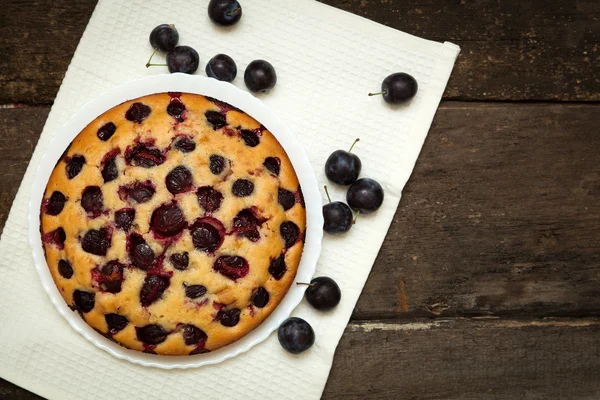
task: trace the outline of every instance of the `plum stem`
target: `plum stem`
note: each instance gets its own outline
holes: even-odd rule
[[[146,68],[147,68],[152,65],[154,64],[151,64],[151,61],[153,57],[157,51],[156,48],[152,53],[147,63],[146,64]]]
[[[348,153],[352,153],[351,152],[353,148],[359,140],[361,139],[357,138],[352,145],[349,150]]]
[[[225,14],[228,16],[231,16],[237,14],[241,11],[241,8],[239,7],[234,10]]]
[[[155,66],[167,66],[167,64],[146,64],[146,67]]]
[[[356,222],[360,214],[360,211],[358,211],[353,221],[352,220],[352,224],[353,226]]]
[[[387,94],[387,90],[383,90],[385,91],[374,93],[369,93],[368,96],[382,95]]]
[[[299,282],[296,282],[297,285],[303,285],[313,287],[317,285],[310,283]]]
[[[328,199],[329,203],[331,203],[331,199],[326,185],[324,185],[324,189]]]

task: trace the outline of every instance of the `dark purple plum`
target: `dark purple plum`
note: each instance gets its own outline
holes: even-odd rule
[[[129,121],[140,124],[146,119],[147,119],[151,112],[151,108],[148,106],[140,102],[134,102],[126,112],[125,118]]]
[[[215,175],[220,175],[223,171],[225,168],[227,163],[226,159],[222,156],[216,154],[212,154],[209,158],[210,163],[209,164],[210,171]]]
[[[215,262],[212,269],[230,279],[235,281],[246,276],[249,271],[249,265],[246,259],[242,257],[238,256],[220,256]]]
[[[353,209],[360,212],[362,214],[369,214],[379,209],[383,202],[384,198],[384,191],[380,184],[374,180],[369,178],[362,178],[351,185],[346,194],[346,199],[349,206]]]
[[[65,259],[61,259],[58,263],[58,271],[61,276],[66,279],[70,279],[72,276],[74,272],[72,267],[70,263],[66,260]]]
[[[268,270],[275,280],[280,280],[283,276],[287,270],[287,267],[285,261],[285,255],[283,254],[278,257],[274,259],[272,259]]]
[[[188,252],[185,252],[181,253],[175,253],[171,255],[169,259],[174,268],[182,271],[187,269],[189,265],[189,256]]]
[[[341,297],[341,290],[335,281],[328,277],[319,277],[312,279],[305,293],[305,296],[308,302],[316,309],[324,311],[329,310],[335,307],[339,304]]]
[[[259,308],[263,308],[264,307],[268,304],[270,296],[268,291],[263,287],[258,287],[258,288],[254,290],[251,296],[251,301],[254,306]]]
[[[211,253],[220,247],[223,242],[225,234],[225,229],[222,223],[216,219],[211,217],[205,217],[197,220],[190,228],[190,232],[194,246],[198,249],[206,252]]]
[[[382,95],[385,101],[390,104],[401,104],[410,101],[416,94],[418,90],[418,83],[412,76],[406,73],[394,73],[385,78],[382,83],[381,92],[375,93],[369,93],[369,96]]]
[[[211,213],[219,209],[221,205],[223,199],[223,195],[217,190],[210,186],[205,186],[198,188],[197,192],[196,192],[199,204],[203,208],[206,213]]]
[[[160,275],[152,274],[148,274],[145,279],[140,292],[140,301],[143,307],[147,307],[152,304],[160,298],[169,285],[170,281],[169,277]]]
[[[292,247],[297,241],[300,235],[300,230],[298,226],[294,222],[290,221],[284,221],[280,226],[280,234],[285,243],[285,247],[288,248]]]
[[[176,167],[167,174],[165,182],[166,186],[170,193],[175,194],[186,192],[192,189],[193,185],[193,179],[191,171],[187,167],[183,166]]]
[[[244,179],[238,179],[233,183],[232,188],[232,192],[235,196],[240,197],[247,197],[253,194],[254,188],[254,184],[250,180]]]
[[[119,210],[115,212],[115,225],[117,228],[127,232],[129,231],[132,225],[135,218],[135,210],[132,208],[125,208]]]
[[[227,55],[223,54],[219,54],[215,56],[207,63],[205,71],[208,77],[214,78],[221,81],[232,82],[235,78],[237,74],[237,68],[236,64],[232,58]]]
[[[194,48],[187,46],[177,46],[168,52],[167,57],[167,66],[170,73],[174,73],[176,72],[188,74],[192,74],[199,68],[199,55]]]
[[[112,233],[111,229],[107,228],[102,228],[98,229],[89,229],[84,236],[81,241],[81,245],[83,250],[91,254],[101,256],[105,256],[109,247],[111,246]]]
[[[187,227],[187,223],[181,210],[175,203],[171,203],[160,206],[152,214],[150,222],[150,227],[154,233],[164,237],[170,237],[178,234]]]
[[[81,199],[81,204],[82,208],[87,212],[88,217],[95,218],[101,215],[104,207],[102,190],[97,186],[89,186],[84,189]]]
[[[147,270],[151,268],[155,261],[155,255],[152,249],[141,235],[135,233],[130,235],[127,241],[127,250],[131,261],[134,266],[143,270]]]
[[[75,290],[73,293],[73,301],[76,309],[83,313],[90,312],[94,308],[95,304],[95,293],[79,290]]]
[[[239,323],[241,311],[239,308],[233,308],[225,310],[223,309],[219,310],[216,316],[216,320],[220,321],[223,326],[230,327],[236,326]]]
[[[277,82],[277,76],[274,67],[268,62],[264,60],[254,60],[246,68],[244,76],[244,80],[247,87],[252,93],[260,93],[265,92],[273,88]]]
[[[62,211],[66,203],[67,199],[62,192],[58,191],[54,191],[48,199],[44,200],[43,207],[46,214],[54,216],[59,215]]]
[[[86,162],[85,156],[81,155],[75,155],[71,157],[66,159],[66,174],[68,179],[72,179],[78,175],[81,171]]]
[[[161,325],[156,324],[152,324],[141,327],[136,327],[136,332],[138,340],[146,344],[151,345],[157,345],[165,341],[170,332],[164,329]]]
[[[100,140],[104,141],[108,141],[114,134],[115,133],[117,128],[115,124],[112,122],[108,122],[99,128],[97,132],[97,136]]]
[[[293,354],[299,354],[309,349],[315,343],[315,334],[310,324],[301,318],[295,317],[291,317],[283,322],[278,329],[278,338],[281,345],[285,350]]]
[[[153,48],[159,51],[164,52],[168,52],[172,50],[177,44],[179,39],[179,35],[177,30],[173,24],[161,24],[154,28],[151,32],[149,38],[150,43]]]
[[[242,18],[242,9],[238,0],[210,0],[208,7],[208,15],[212,22],[218,25],[225,26],[230,26],[235,24]]]
[[[279,158],[275,157],[267,157],[264,162],[263,164],[268,171],[275,176],[279,176],[281,166],[281,162]]]
[[[203,296],[207,293],[207,289],[205,286],[201,285],[184,285],[186,297],[190,298],[191,299],[195,299]]]
[[[355,154],[351,153],[354,146],[359,140],[357,138],[350,148],[349,151],[339,150],[334,151],[328,158],[325,164],[325,173],[328,179],[333,182],[342,185],[349,185],[357,180],[362,168],[362,164],[360,158]]]

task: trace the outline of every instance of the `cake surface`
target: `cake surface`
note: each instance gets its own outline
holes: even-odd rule
[[[125,102],[109,110],[90,123],[73,141],[53,170],[45,191],[41,212],[41,232],[47,263],[56,285],[68,305],[79,313],[90,326],[121,345],[131,349],[166,355],[189,355],[215,350],[238,340],[261,323],[283,299],[294,279],[302,255],[306,218],[301,189],[293,167],[283,148],[269,130],[244,112],[217,100],[189,93],[160,93]]]

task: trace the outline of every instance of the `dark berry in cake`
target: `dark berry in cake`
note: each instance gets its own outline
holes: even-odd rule
[[[193,179],[191,171],[186,167],[182,166],[178,166],[172,170],[167,174],[165,182],[168,189],[170,193],[175,194],[186,192],[192,189],[193,183]]]
[[[182,333],[185,344],[189,346],[196,345],[200,342],[204,343],[208,338],[205,332],[193,325],[189,324],[182,327]]]
[[[206,252],[211,253],[220,247],[223,242],[225,234],[225,229],[220,221],[210,217],[199,218],[190,228],[190,231],[195,248]]]
[[[328,277],[317,277],[311,281],[305,293],[305,296],[308,302],[316,309],[324,311],[332,309],[339,304],[341,297],[341,290],[335,281]]]
[[[260,93],[265,92],[273,88],[277,82],[277,76],[274,67],[268,62],[264,60],[255,60],[250,63],[245,70],[244,79],[246,85],[249,90],[254,93]]]
[[[151,145],[143,143],[138,143],[133,146],[129,146],[125,152],[125,160],[128,165],[138,166],[145,168],[150,168],[162,164],[166,159],[163,153],[157,148]]]
[[[140,302],[142,306],[146,307],[150,305],[159,299],[163,294],[170,283],[170,278],[162,275],[148,274],[145,279],[140,292]]]
[[[195,299],[204,296],[207,292],[207,290],[205,286],[201,285],[184,285],[186,297],[190,298],[191,299]]]
[[[150,224],[152,231],[161,236],[166,237],[174,236],[178,234],[187,227],[187,223],[181,209],[174,203],[173,203],[163,205],[155,210],[152,214]]]
[[[241,136],[246,145],[250,147],[255,147],[259,145],[260,143],[260,129],[250,130],[243,130],[245,129],[241,130]]]
[[[297,317],[291,317],[283,322],[278,329],[278,338],[281,345],[285,350],[293,354],[299,354],[309,349],[315,343],[315,335],[313,330],[309,323],[302,319]]]
[[[285,244],[286,248],[292,247],[297,241],[300,233],[298,226],[294,222],[288,221],[284,221],[280,226],[280,234]]]
[[[292,208],[294,205],[296,201],[296,197],[295,197],[294,193],[288,190],[280,188],[278,191],[278,201],[279,203],[284,209],[286,211]]]
[[[156,324],[152,324],[141,327],[136,327],[137,338],[142,342],[151,345],[157,345],[165,341],[170,332],[164,329],[161,325]]]
[[[86,211],[88,217],[95,218],[101,215],[104,207],[102,190],[97,186],[87,186],[84,190],[82,194],[81,203],[82,208]]]
[[[233,225],[233,229],[237,236],[242,237],[248,238],[251,242],[257,242],[260,238],[260,234],[259,229],[262,224],[266,219],[258,217],[254,209],[250,208],[241,210],[234,219]]]
[[[64,278],[69,279],[71,278],[74,272],[72,267],[70,263],[66,260],[64,259],[60,259],[58,265],[58,271],[60,275]]]
[[[112,233],[110,229],[106,228],[102,228],[98,229],[91,229],[87,231],[81,240],[81,246],[83,250],[91,254],[101,256],[105,256],[109,247],[111,246]]]
[[[45,200],[44,205],[44,209],[45,213],[49,215],[56,216],[60,214],[64,207],[67,199],[64,194],[59,191],[54,191],[49,199]]]
[[[169,259],[170,259],[171,263],[175,269],[180,270],[182,271],[187,269],[189,265],[189,256],[188,252],[184,252],[182,253],[175,253],[171,255]]]
[[[384,191],[380,184],[374,180],[369,178],[362,178],[351,185],[347,192],[346,199],[349,206],[353,209],[360,212],[362,214],[369,214],[379,209],[383,202],[384,198]]]
[[[223,54],[219,54],[215,56],[207,63],[205,71],[208,77],[214,78],[221,81],[232,82],[235,78],[237,74],[237,68],[236,64],[232,58],[227,55]]]
[[[120,263],[116,260],[112,260],[101,267],[92,271],[92,275],[100,286],[101,290],[111,293],[117,293],[121,291],[121,289],[123,278],[123,271],[124,265]]]
[[[239,308],[226,309],[228,310],[223,309],[219,310],[216,316],[216,318],[223,326],[230,327],[236,326],[239,323],[241,311]]]
[[[141,235],[137,234],[131,234],[128,239],[127,244],[127,250],[131,261],[134,266],[143,270],[148,270],[154,263],[155,259],[155,255],[152,249]]]
[[[177,44],[179,39],[179,35],[177,30],[173,24],[161,24],[154,28],[151,32],[149,38],[150,43],[153,48],[159,51],[164,52],[168,52],[172,50]]]
[[[113,335],[122,330],[128,325],[129,321],[127,317],[114,313],[110,313],[105,315],[105,319],[107,326],[109,335]]]
[[[145,182],[135,182],[135,183],[119,187],[118,192],[120,199],[132,203],[136,203],[140,204],[148,201],[152,198],[155,193],[154,185],[149,181]]]
[[[268,291],[263,287],[260,287],[253,291],[251,298],[252,303],[255,307],[262,308],[266,306],[268,304],[270,296]]]
[[[334,151],[328,158],[325,164],[325,173],[328,179],[333,182],[342,185],[349,185],[356,181],[361,172],[362,164],[360,158],[355,154],[351,153],[354,146],[360,139],[356,139],[349,151],[339,150]]]
[[[79,290],[75,290],[73,294],[73,299],[76,309],[83,313],[90,312],[94,308],[95,304],[95,293]]]
[[[100,127],[97,132],[97,136],[100,140],[104,141],[108,141],[114,134],[115,133],[117,128],[115,124],[112,122],[108,122]]]
[[[225,26],[230,26],[235,24],[242,18],[242,9],[238,0],[210,0],[208,7],[208,15],[212,22],[218,25]]]
[[[186,112],[186,108],[184,104],[178,99],[176,98],[172,98],[174,99],[171,99],[170,103],[167,107],[167,113],[177,120],[179,122],[183,122],[185,119]]]
[[[204,114],[209,124],[212,125],[213,129],[216,130],[225,127],[227,124],[226,120],[226,116],[222,113],[218,111],[208,111]]]
[[[382,83],[381,92],[377,93],[369,93],[369,96],[382,95],[385,101],[390,104],[401,104],[410,101],[416,94],[418,90],[418,83],[412,76],[406,73],[394,73],[385,78]]]
[[[196,146],[196,145],[193,140],[187,137],[183,136],[177,138],[174,143],[174,147],[180,151],[184,153],[189,153],[195,150]]]
[[[125,208],[119,210],[115,212],[115,225],[117,228],[127,232],[130,230],[132,225],[135,218],[135,210],[132,208]]]
[[[116,155],[110,155],[108,159],[105,160],[102,167],[101,174],[105,183],[110,182],[118,178],[119,174],[118,167],[116,161]]]
[[[213,266],[214,270],[219,273],[234,281],[244,277],[248,274],[249,270],[249,266],[247,260],[242,257],[238,256],[220,256],[215,262]]]
[[[281,162],[279,158],[275,157],[267,157],[264,162],[263,164],[268,171],[272,174],[276,176],[278,176],[280,172],[280,170]]]
[[[178,72],[189,74],[193,74],[198,69],[199,63],[199,56],[195,49],[188,46],[177,46],[167,53],[167,66],[170,73]]]
[[[81,155],[75,155],[67,160],[66,169],[66,174],[68,179],[72,179],[78,175],[81,171],[86,162],[85,156]]]
[[[254,184],[250,180],[244,179],[237,179],[232,186],[232,192],[235,196],[240,197],[247,197],[253,194],[254,188]]]
[[[196,192],[199,204],[203,208],[206,213],[211,213],[219,209],[224,196],[217,190],[210,186],[205,186],[198,188],[197,192]]]
[[[269,273],[273,276],[274,279],[279,280],[281,279],[287,270],[287,267],[285,262],[285,258],[284,254],[283,254],[278,257],[274,259],[272,259],[270,265],[268,269]]]
[[[213,174],[218,175],[222,173],[226,165],[226,159],[222,156],[214,154],[209,157],[210,164],[209,165],[210,170]]]
[[[130,107],[125,114],[125,118],[129,121],[140,124],[146,119],[147,119],[151,112],[151,108],[148,106],[140,102],[134,102]]]
[[[64,243],[66,240],[66,234],[63,228],[60,227],[52,231],[43,235],[43,241],[54,245],[60,249],[64,249]]]

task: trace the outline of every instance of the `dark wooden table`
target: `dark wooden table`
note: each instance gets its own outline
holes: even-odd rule
[[[596,0],[473,1],[463,0],[325,0],[324,2],[418,36],[439,41],[450,40],[463,48],[432,128],[373,270],[338,348],[324,398],[483,399],[600,398],[600,3]],[[11,0],[2,2],[0,17],[0,105],[0,186],[0,228],[3,224],[67,66],[94,7],[94,0],[72,2]],[[31,399],[39,397],[1,380],[0,398]]]

